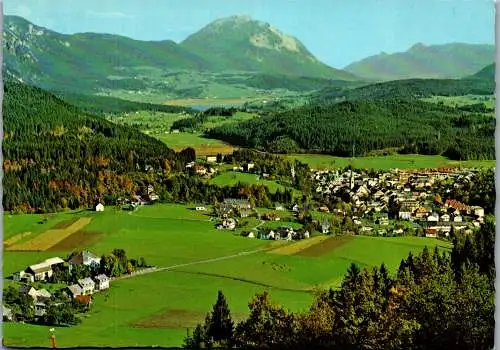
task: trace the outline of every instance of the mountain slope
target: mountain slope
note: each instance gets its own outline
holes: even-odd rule
[[[411,47],[408,51],[392,54],[382,53],[378,55],[372,56],[351,64],[344,68],[347,71],[365,79],[380,80],[389,80],[419,78],[460,78],[473,74],[485,66],[491,63],[495,58],[495,45],[468,44],[456,43],[426,46],[420,43]]]
[[[139,41],[115,35],[87,33],[71,35],[65,35],[34,25],[20,17],[12,16],[4,16],[4,67],[8,74],[20,78],[24,81],[47,89],[68,90],[96,90],[100,87],[113,87],[117,88],[134,87],[140,88],[145,86],[144,82],[135,78],[134,74],[130,74],[126,69],[141,67],[149,67],[165,70],[192,69],[203,69],[205,64],[200,58],[188,52],[172,41],[150,42]]]
[[[486,80],[493,82],[495,82],[496,63],[492,63],[469,77],[467,78]]]
[[[221,71],[250,71],[266,73],[328,78],[344,80],[356,80],[355,76],[349,73],[329,67],[313,56],[299,40],[281,32],[267,23],[253,20],[244,16],[235,16],[214,21],[179,44],[184,48],[196,54],[209,63],[212,70]]]
[[[48,90],[81,93],[91,93],[114,90],[141,91],[159,91],[170,94],[201,93],[203,86],[196,83],[184,86],[168,75],[183,72],[198,74],[226,73],[233,71],[244,71],[253,74],[269,73],[342,80],[355,79],[351,74],[333,69],[315,59],[300,42],[279,32],[268,24],[252,21],[218,21],[190,37],[181,45],[169,40],[152,42],[140,41],[116,35],[89,33],[65,35],[35,25],[18,16],[4,16],[4,71],[5,75]],[[215,77],[202,78],[209,83],[218,84]]]
[[[3,209],[26,212],[51,211],[61,208],[76,208],[95,205],[98,200],[104,200],[108,197],[118,195],[129,196],[139,190],[139,179],[146,177],[151,178],[152,174],[146,175],[145,167],[149,166],[160,174],[166,169],[183,169],[183,164],[177,154],[163,143],[134,129],[113,124],[99,117],[87,114],[40,89],[7,80],[4,86],[3,114],[4,128],[3,142],[4,174]]]

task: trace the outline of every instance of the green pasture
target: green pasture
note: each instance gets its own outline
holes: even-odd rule
[[[272,299],[296,311],[306,309],[312,300],[310,294],[275,290],[239,281],[188,273],[172,272],[159,272],[148,275],[141,276],[112,283],[109,291],[95,296],[91,312],[79,326],[56,328],[57,345],[61,348],[80,346],[116,347],[135,346],[155,346],[176,347],[181,345],[186,332],[186,327],[194,327],[196,323],[202,321],[216,299],[218,290],[223,289],[232,312],[236,316],[245,316],[248,309],[247,305],[253,295],[267,289],[271,293]],[[50,327],[10,323],[3,326],[5,346],[31,346],[36,347],[49,346],[48,331]],[[149,323],[155,324],[157,328],[148,328]],[[175,319],[170,318],[168,314],[175,314]]]
[[[449,167],[480,168],[489,168],[495,166],[495,160],[484,160],[454,161],[442,156],[414,155],[395,155],[351,158],[345,157],[339,157],[327,155],[306,154],[285,155],[285,157],[292,160],[295,159],[307,164],[314,169],[337,168],[343,168],[351,165],[355,168],[364,169],[388,170],[393,168],[406,169]]]
[[[312,295],[307,292],[316,286],[338,286],[349,265],[354,262],[361,266],[378,265],[384,261],[393,273],[402,258],[407,256],[409,251],[418,252],[426,245],[449,245],[434,239],[410,237],[389,238],[357,236],[319,256],[281,255],[271,252],[260,252],[247,255],[233,255],[267,247],[273,242],[236,236],[233,232],[214,229],[215,222],[209,220],[207,213],[193,211],[195,205],[159,204],[152,206],[144,206],[133,212],[116,211],[108,206],[103,213],[87,212],[72,214],[55,214],[54,220],[62,220],[79,215],[90,215],[92,220],[85,230],[101,233],[100,239],[85,248],[98,255],[109,252],[115,248],[124,248],[130,258],[143,256],[148,263],[165,267],[220,257],[230,257],[226,259],[178,267],[169,270],[112,282],[110,290],[96,295],[91,311],[78,326],[56,328],[58,347],[90,346],[180,346],[188,328],[202,321],[214,302],[219,288],[226,296],[232,312],[237,319],[246,316],[248,302],[255,293],[268,290],[273,300],[294,311],[306,310],[312,300]],[[13,323],[4,323],[4,339],[6,346],[49,346],[48,327]],[[67,252],[4,252],[4,269],[5,276],[52,256],[66,257]],[[21,215],[18,224],[5,226],[13,232],[29,230],[39,222],[28,215]],[[258,220],[249,218],[248,226],[257,224]],[[284,222],[275,222],[279,227]]]
[[[379,237],[355,236],[323,255],[313,256],[304,256],[299,254],[289,255],[281,255],[270,252],[264,252],[249,256],[238,257],[228,264],[223,261],[219,261],[197,266],[181,267],[182,271],[202,272],[208,275],[223,276],[228,279],[235,279],[249,281],[278,289],[302,291],[311,290],[317,287],[338,287],[351,263],[355,263],[359,267],[379,266],[383,262],[391,273],[395,273],[402,259],[408,256],[409,252],[417,254],[426,246],[433,250],[435,245],[443,249],[448,249],[452,246],[448,243],[434,239],[413,237]]]
[[[214,177],[209,182],[218,186],[233,186],[239,183],[244,183],[250,185],[264,185],[269,188],[270,192],[274,193],[278,190],[282,192],[287,188],[283,185],[275,181],[262,179],[259,175],[248,173],[229,171],[220,174]]]

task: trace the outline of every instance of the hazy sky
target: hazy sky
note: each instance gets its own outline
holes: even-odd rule
[[[95,32],[119,34],[142,40],[161,40],[170,39],[178,42],[215,19],[236,15],[248,15],[255,19],[268,22],[283,32],[293,35],[303,42],[308,49],[321,60],[334,67],[341,68],[352,62],[383,51],[389,53],[404,51],[416,43],[437,44],[452,42],[481,43],[494,44],[494,0],[488,0],[198,0],[4,0],[4,12],[21,16],[37,24],[62,33]]]

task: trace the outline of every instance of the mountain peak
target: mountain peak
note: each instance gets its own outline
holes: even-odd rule
[[[235,15],[231,16],[219,19],[214,21],[213,23],[222,23],[235,22],[240,23],[249,22],[253,21],[252,17],[248,15]]]
[[[426,45],[420,42],[417,43],[412,46],[411,47],[408,51],[412,52],[413,51],[418,51],[426,49],[427,47]]]

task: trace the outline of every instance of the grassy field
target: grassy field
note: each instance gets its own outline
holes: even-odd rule
[[[188,147],[194,148],[198,156],[215,155],[219,153],[222,154],[231,154],[236,148],[219,140],[205,138],[201,133],[195,133],[183,132],[178,134],[173,133],[161,135],[152,135],[168,145],[168,146],[176,151],[180,151]]]
[[[342,168],[351,165],[355,168],[370,168],[383,170],[387,170],[392,168],[409,169],[447,167],[495,167],[495,160],[473,161],[454,161],[442,156],[412,155],[398,155],[382,156],[349,158],[345,157],[338,157],[326,155],[306,154],[285,155],[287,159],[296,159],[307,164],[312,168],[316,169],[335,168]]]
[[[285,186],[280,184],[275,181],[261,179],[258,175],[247,173],[229,171],[220,174],[212,178],[210,181],[212,184],[220,186],[231,186],[235,185],[240,182],[245,183],[250,185],[255,184],[264,185],[268,187],[271,192],[283,191],[287,188]]]
[[[476,104],[480,103],[484,103],[487,108],[495,108],[495,100],[494,96],[466,95],[462,96],[434,96],[422,99],[423,101],[435,103],[442,103],[448,106],[460,106]]]
[[[39,224],[41,215],[24,215],[4,218],[7,235],[11,237],[22,232],[39,232],[33,235],[43,235],[46,230],[65,226],[84,215],[92,219],[81,234],[74,233],[59,250],[40,252],[4,252],[4,276],[53,256],[65,257],[74,248],[87,248],[98,256],[115,248],[124,248],[130,258],[143,256],[148,263],[165,267],[207,259],[229,257],[226,259],[178,267],[165,271],[112,282],[110,291],[96,295],[91,312],[79,326],[56,328],[58,347],[85,346],[177,346],[181,344],[187,328],[203,320],[214,301],[220,288],[226,294],[232,313],[237,317],[244,317],[247,310],[247,303],[256,292],[268,290],[276,301],[295,312],[309,307],[312,297],[308,291],[317,286],[337,286],[349,265],[354,262],[361,266],[377,265],[383,262],[394,272],[401,259],[411,251],[417,252],[427,245],[445,244],[433,239],[417,238],[348,237],[320,240],[316,244],[288,243],[287,254],[278,254],[273,250],[244,255],[232,255],[271,247],[275,242],[239,237],[230,232],[215,229],[207,213],[193,210],[194,205],[165,205],[145,206],[133,212],[114,211],[110,206],[102,212],[59,213],[43,224]],[[48,346],[48,327],[13,323],[3,324],[5,345],[10,346]],[[81,239],[90,235],[90,240]]]

